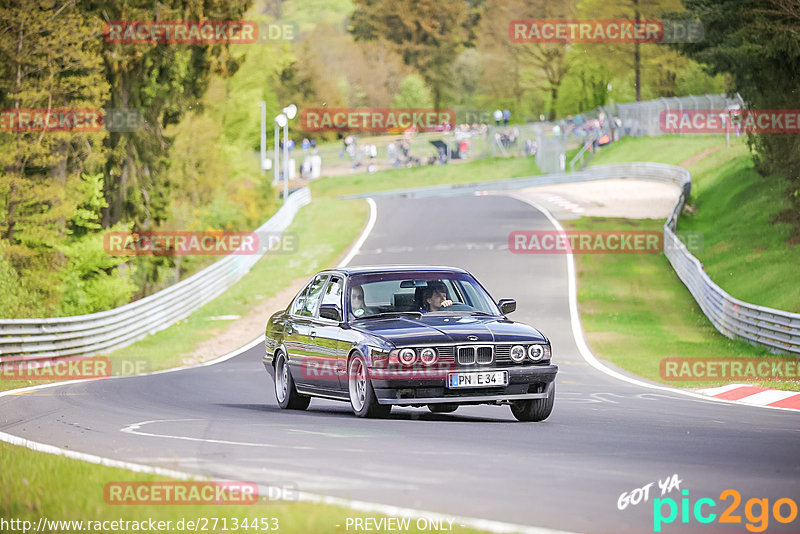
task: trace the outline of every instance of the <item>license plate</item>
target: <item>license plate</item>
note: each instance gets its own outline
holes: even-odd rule
[[[508,371],[496,371],[492,372],[448,373],[448,388],[454,388],[487,387],[500,387],[508,385]]]

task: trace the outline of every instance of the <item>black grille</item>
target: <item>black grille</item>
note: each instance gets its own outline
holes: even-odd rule
[[[473,365],[475,362],[475,347],[458,347],[458,363],[461,365]]]
[[[455,362],[455,347],[451,346],[436,346],[435,349],[439,357],[439,362],[446,363],[451,363],[451,364]]]
[[[495,359],[496,363],[500,364],[511,363],[512,361],[510,355],[512,345],[497,345],[495,348]]]
[[[492,363],[493,357],[493,352],[492,347],[477,347],[477,355],[476,360],[478,364],[488,364]]]
[[[457,348],[457,361],[459,365],[468,366],[477,364],[482,365],[487,365],[493,362],[493,346],[461,346]]]

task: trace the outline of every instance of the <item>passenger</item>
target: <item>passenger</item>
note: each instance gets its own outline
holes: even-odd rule
[[[423,291],[421,312],[436,312],[444,308],[451,306],[453,302],[447,298],[447,292],[446,287],[443,282],[436,281],[428,283],[428,284]]]

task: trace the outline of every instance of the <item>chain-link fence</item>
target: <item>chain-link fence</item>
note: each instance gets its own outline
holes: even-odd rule
[[[456,124],[441,131],[419,133],[411,132],[391,135],[349,134],[339,141],[322,143],[318,146],[297,142],[290,152],[295,167],[294,176],[309,179],[318,175],[311,163],[314,156],[321,156],[321,175],[330,176],[431,165],[442,165],[493,157],[531,157],[544,174],[583,169],[597,150],[626,136],[658,136],[667,134],[660,125],[663,111],[713,109],[725,110],[744,106],[741,97],[728,98],[724,95],[692,96],[664,98],[634,103],[612,104],[554,121],[534,122],[522,125],[496,121],[489,110],[455,109]],[[567,159],[568,151],[576,149],[577,153]]]
[[[616,110],[612,110],[612,115],[620,119],[621,135],[644,136],[657,136],[664,135],[661,126],[661,114],[665,111],[703,110],[708,109],[721,110],[744,107],[744,102],[738,94],[733,98],[729,98],[724,95],[707,95],[665,98],[635,103],[624,103],[616,105]]]
[[[663,113],[668,111],[707,110],[727,110],[744,108],[744,102],[738,94],[731,99],[723,95],[706,95],[701,96],[671,97],[633,103],[624,103],[599,107],[589,112],[581,114],[559,121],[559,126],[568,143],[577,141],[580,150],[569,162],[570,171],[584,168],[597,149],[627,136],[659,136],[671,133],[663,128]],[[682,135],[698,135],[696,134],[678,134]]]

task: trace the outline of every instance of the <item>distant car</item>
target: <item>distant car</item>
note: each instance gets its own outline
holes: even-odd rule
[[[435,413],[453,412],[461,405],[508,404],[519,421],[542,421],[552,413],[558,367],[551,363],[551,342],[537,329],[505,318],[516,309],[515,299],[494,300],[468,271],[447,267],[383,266],[327,270],[316,274],[285,310],[271,316],[266,326],[266,352],[263,362],[274,382],[277,401],[281,408],[306,410],[312,396],[349,402],[358,417],[383,417],[389,414],[393,405],[424,407]]]

